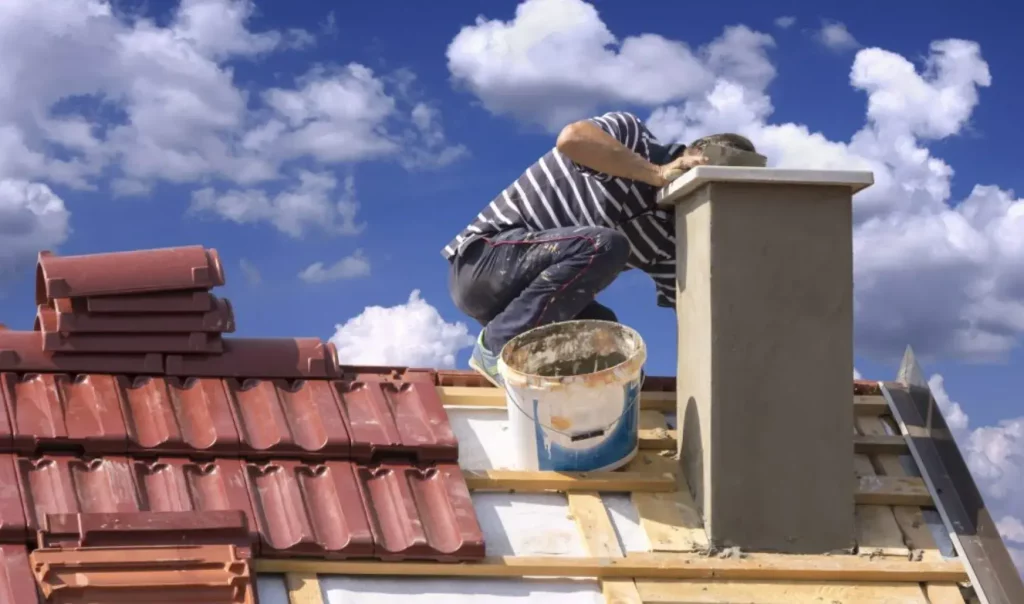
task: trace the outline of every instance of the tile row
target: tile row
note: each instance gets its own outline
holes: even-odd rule
[[[167,349],[171,347],[166,338],[178,338],[180,334],[105,334],[101,337],[121,342],[121,352],[68,352],[45,350],[45,342],[51,335],[41,331],[0,330],[0,371],[94,373],[138,375],[168,375],[184,377],[217,377],[311,379],[337,377],[339,373],[334,346],[315,338],[218,338],[220,354],[146,352],[140,350],[156,341],[163,345],[150,347]],[[179,341],[174,345],[183,348],[201,348],[207,345],[212,334],[185,334],[185,342]],[[94,337],[100,334],[76,334],[85,337]],[[132,346],[136,352],[125,351]],[[148,343],[137,344],[148,338]]]
[[[257,458],[273,456],[317,460],[327,458],[363,461],[394,459],[424,462],[458,460],[458,444],[437,391],[431,381],[356,380],[271,380],[216,378],[131,377],[102,374],[28,374],[5,372],[0,375],[0,450],[29,454],[52,451],[80,450],[89,453],[136,453]]]
[[[137,513],[240,511],[245,517],[253,555],[265,557],[372,558],[387,560],[476,560],[484,557],[484,541],[466,483],[457,464],[447,463],[425,466],[404,464],[360,465],[346,461],[307,463],[294,460],[247,461],[223,458],[201,463],[185,458],[136,459],[122,456],[84,458],[68,455],[30,457],[2,454],[0,462],[0,543],[23,544],[38,539],[41,545],[100,546],[124,544],[125,539],[153,539],[152,544],[175,544],[169,535],[197,528],[232,527],[223,517],[193,518],[188,514],[143,518]],[[103,530],[104,523],[134,526],[118,538]],[[89,514],[126,515],[122,518],[97,518],[89,535]],[[82,514],[71,519],[60,516]]]

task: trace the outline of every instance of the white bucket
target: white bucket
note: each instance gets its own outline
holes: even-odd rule
[[[505,384],[510,431],[514,444],[516,470],[585,471],[611,470],[623,466],[634,457],[638,449],[639,402],[646,348],[638,332],[614,322],[588,320],[549,324],[519,335],[504,346],[498,360],[498,370]]]

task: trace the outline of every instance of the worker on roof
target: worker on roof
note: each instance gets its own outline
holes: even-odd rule
[[[675,308],[676,267],[673,211],[657,208],[656,193],[690,168],[708,162],[701,151],[710,143],[755,152],[752,142],[736,134],[720,134],[699,139],[688,146],[660,144],[637,116],[627,112],[612,112],[567,125],[558,135],[556,145],[495,198],[441,252],[450,263],[449,291],[456,306],[483,326],[469,364],[495,385],[501,385],[495,361],[506,342],[529,329],[553,322],[588,319],[616,321],[615,312],[594,300],[597,295],[623,271],[635,268],[647,272],[655,281],[658,306]]]

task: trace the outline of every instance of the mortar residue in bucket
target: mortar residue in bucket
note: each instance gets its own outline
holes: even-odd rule
[[[638,333],[618,323],[599,321],[571,321],[543,326],[519,335],[503,348],[497,364],[505,385],[511,431],[516,443],[518,468],[566,471],[589,471],[619,467],[635,455],[638,443],[639,396],[642,368],[646,358],[646,348]]]

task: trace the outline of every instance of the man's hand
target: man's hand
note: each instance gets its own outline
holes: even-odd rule
[[[689,155],[685,154],[668,163],[658,167],[659,176],[662,182],[656,184],[659,187],[663,187],[678,178],[688,170],[694,167],[708,163],[708,158],[702,155]]]

